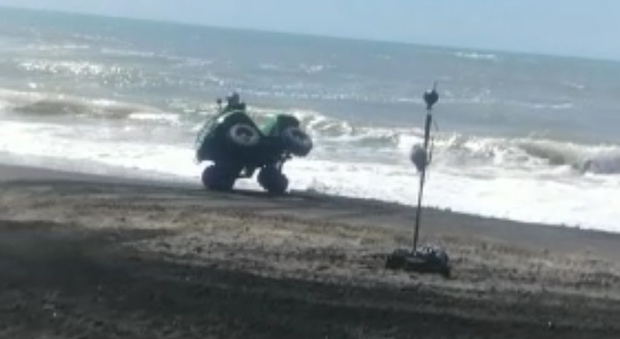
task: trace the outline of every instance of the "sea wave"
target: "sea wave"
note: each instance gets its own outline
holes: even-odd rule
[[[0,90],[0,100],[3,111],[17,115],[50,117],[59,116],[94,117],[113,119],[136,118],[135,114],[141,113],[156,114],[165,114],[165,112],[155,107],[134,103],[130,103],[111,100],[85,98],[60,94],[37,92],[25,92],[5,90]]]
[[[494,61],[499,60],[499,57],[495,54],[486,53],[468,52],[458,52],[454,54],[459,58],[475,60],[489,60]]]
[[[458,168],[465,166],[471,167],[490,166],[500,168],[534,170],[554,168],[566,168],[577,173],[608,175],[620,174],[620,145],[591,145],[534,137],[506,138],[438,131],[434,136],[433,143],[435,155],[434,161],[442,166]],[[158,123],[184,134],[195,133],[205,121],[217,114],[215,105],[190,110],[186,107],[179,112],[136,103],[55,95],[37,92],[22,92],[0,91],[0,105],[4,110],[16,115],[52,118],[56,116],[69,116],[104,119],[125,120],[129,123]],[[249,106],[249,113],[259,125],[268,118],[277,114],[291,114],[298,118],[302,125],[316,140],[318,145],[351,150],[388,152],[406,154],[413,145],[421,143],[423,139],[423,129],[413,126],[379,126],[365,125],[334,118],[317,111],[298,109],[273,109]]]
[[[437,148],[440,155],[439,160],[452,165],[490,165],[504,168],[545,169],[563,167],[579,173],[608,174],[620,174],[620,145],[609,144],[591,145],[546,139],[524,138],[493,138],[455,134],[450,137],[443,137],[437,141]]]
[[[539,138],[502,138],[471,135],[439,131],[435,134],[433,142],[438,159],[451,166],[480,165],[533,168],[566,166],[582,173],[611,174],[620,174],[620,145],[609,144],[593,145]],[[362,126],[346,121],[331,118],[314,111],[300,110],[293,110],[288,112],[295,115],[312,134],[329,142],[338,142],[344,147],[388,148],[404,151],[423,140],[423,130],[418,127],[384,127]],[[267,110],[257,110],[255,118],[278,113]]]

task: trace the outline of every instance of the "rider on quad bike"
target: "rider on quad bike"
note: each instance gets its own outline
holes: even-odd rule
[[[222,114],[223,113],[234,111],[246,111],[246,104],[240,100],[240,97],[238,93],[234,92],[229,96],[227,98],[227,103],[226,107],[222,110]]]

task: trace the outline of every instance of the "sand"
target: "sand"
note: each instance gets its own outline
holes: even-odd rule
[[[393,204],[299,193],[277,198],[254,192],[220,193],[207,192],[198,185],[150,182],[0,165],[0,338],[620,338],[620,236],[615,234],[512,222],[428,209],[423,214],[422,242],[442,245],[448,250],[453,266],[452,278],[384,270],[385,256],[397,247],[409,245],[415,209]]]

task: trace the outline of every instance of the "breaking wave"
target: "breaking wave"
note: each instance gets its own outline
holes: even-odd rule
[[[509,168],[528,168],[532,169],[564,167],[582,173],[607,174],[620,174],[620,145],[589,145],[543,139],[523,138],[512,139],[471,137],[460,135],[456,135],[438,140],[438,149],[441,153],[444,161],[456,161],[461,165],[491,165]]]
[[[583,172],[589,172],[599,174],[620,174],[620,146],[616,145],[599,145],[591,146],[547,140],[528,140],[524,141],[516,141],[518,147],[531,156],[546,160],[551,165],[561,166],[562,165],[568,165]]]
[[[532,169],[566,167],[579,173],[610,174],[620,174],[620,145],[589,145],[538,138],[497,138],[441,132],[436,134],[434,143],[437,160],[448,166],[494,166],[512,168]],[[331,118],[313,111],[294,110],[286,113],[292,113],[300,120],[307,130],[322,141],[329,144],[339,144],[343,147],[359,147],[377,149],[388,149],[401,152],[408,152],[413,145],[423,141],[423,129],[413,127],[381,127],[361,126],[345,121]],[[257,108],[254,112],[254,118],[259,120],[277,112]]]
[[[161,110],[147,105],[142,105],[134,103],[127,103],[109,100],[95,100],[56,94],[33,92],[23,92],[0,90],[0,100],[2,110],[8,112],[22,116],[52,117],[57,116],[96,117],[109,119],[144,118],[144,114],[167,114]]]
[[[584,174],[589,173],[603,175],[620,174],[620,145],[589,145],[538,138],[498,138],[443,132],[439,131],[434,138],[435,162],[447,167],[457,168],[482,166],[509,169],[540,170],[555,168],[565,168],[576,173]],[[120,120],[142,124],[146,122],[160,124],[185,135],[196,132],[205,120],[216,114],[216,106],[198,107],[190,110],[186,107],[180,111],[173,111],[135,103],[128,103],[106,100],[96,100],[34,92],[30,93],[5,91],[0,91],[0,107],[5,111],[22,116],[31,116],[51,118],[58,116],[68,116]],[[281,113],[287,113],[296,116],[308,132],[316,139],[318,144],[343,150],[376,151],[406,154],[414,144],[422,143],[423,133],[421,128],[403,126],[397,127],[383,127],[358,125],[351,122],[332,118],[315,111],[295,109],[287,110],[279,110],[260,107],[249,107],[250,114],[259,124],[269,117]]]

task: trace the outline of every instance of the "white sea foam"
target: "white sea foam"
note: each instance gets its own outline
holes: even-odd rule
[[[147,121],[162,122],[171,124],[176,125],[180,124],[179,114],[165,113],[139,112],[129,114],[129,118],[132,119],[142,121]]]
[[[437,160],[432,164],[425,204],[459,211],[520,220],[572,225],[620,232],[617,221],[620,216],[620,178],[616,175],[582,175],[574,171],[560,171],[550,166],[542,167],[537,173],[524,168],[501,167],[491,163],[484,166],[455,166],[442,155],[437,155]],[[95,126],[76,128],[48,123],[29,123],[6,120],[0,127],[0,152],[7,152],[35,162],[43,158],[69,160],[73,169],[81,167],[87,171],[98,165],[121,167],[137,175],[144,173],[156,173],[199,183],[199,175],[205,164],[194,164],[191,143],[177,144],[154,140],[148,142],[113,137],[118,130]],[[413,204],[417,191],[417,175],[413,167],[396,153],[390,161],[375,163],[312,156],[306,159],[295,159],[284,167],[291,180],[291,188],[348,196],[377,199],[407,204]],[[469,146],[473,153],[483,152],[485,142],[461,141],[459,147]],[[238,185],[242,187],[259,188],[254,180],[241,180]],[[590,152],[597,153],[614,152],[613,148],[593,147]],[[446,145],[459,144],[453,140]],[[322,153],[318,145],[317,154]]]

